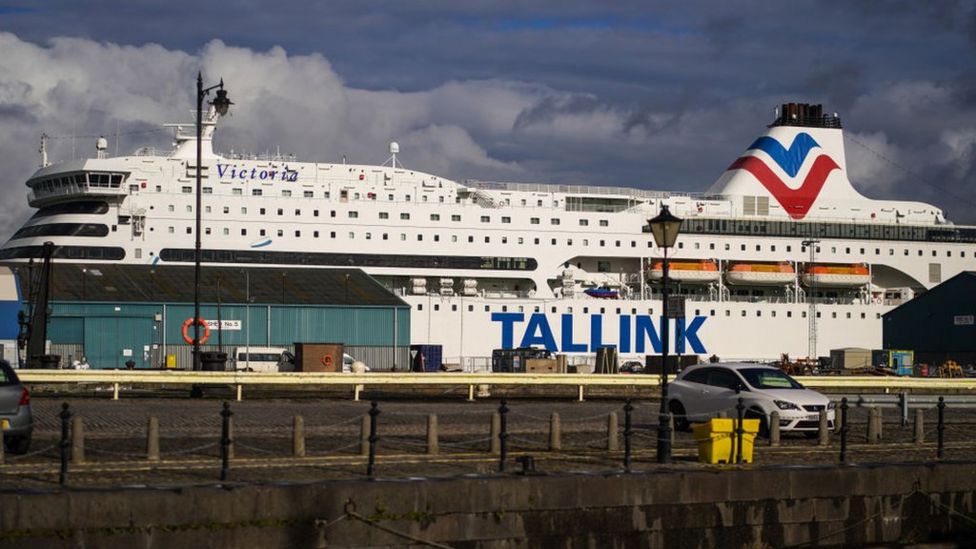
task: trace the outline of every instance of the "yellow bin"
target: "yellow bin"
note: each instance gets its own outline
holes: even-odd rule
[[[736,419],[714,418],[707,423],[693,424],[693,432],[698,448],[699,462],[715,464],[720,463],[735,463],[737,437],[735,431]],[[753,463],[753,448],[754,440],[759,429],[760,419],[743,419],[743,426],[742,453],[743,463]]]

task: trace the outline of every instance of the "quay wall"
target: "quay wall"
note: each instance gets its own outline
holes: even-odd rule
[[[851,546],[952,540],[962,545],[976,538],[976,462],[942,462],[938,463],[791,467],[711,468],[676,466],[638,473],[506,475],[431,479],[365,479],[282,485],[221,485],[165,488],[73,489],[58,491],[0,491],[0,547],[125,547],[398,547],[412,544],[408,537],[458,548],[565,547],[718,547]]]

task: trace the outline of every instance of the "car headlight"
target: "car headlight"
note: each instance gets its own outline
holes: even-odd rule
[[[774,404],[781,410],[799,410],[798,406],[790,402],[781,400],[774,400]]]
[[[827,406],[828,411],[829,410],[832,410],[836,408],[836,403],[832,401],[830,401]]]

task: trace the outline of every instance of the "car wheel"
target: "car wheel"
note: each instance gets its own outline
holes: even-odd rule
[[[759,427],[758,436],[761,438],[769,438],[769,430],[768,419],[765,413],[760,410],[752,408],[745,411],[745,419],[759,419]]]
[[[669,410],[673,417],[674,427],[676,431],[688,431],[690,427],[689,422],[687,418],[685,409],[679,401],[671,401],[669,404]]]
[[[11,454],[20,455],[26,454],[29,450],[31,443],[31,435],[25,435],[9,437],[6,441],[7,449]]]

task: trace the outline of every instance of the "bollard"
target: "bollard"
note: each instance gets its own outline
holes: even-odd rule
[[[736,406],[736,426],[735,433],[736,437],[735,444],[736,448],[735,459],[735,463],[739,464],[743,463],[743,449],[742,449],[744,434],[744,428],[743,424],[745,407],[743,398],[739,396]]]
[[[227,437],[229,441],[227,447],[227,455],[228,459],[235,459],[234,430],[234,422],[233,417],[229,417],[227,421]]]
[[[506,404],[506,399],[502,398],[498,409],[500,421],[498,439],[499,437],[499,472],[505,472],[505,464],[507,457],[507,440],[508,436],[507,427],[507,414],[509,410]]]
[[[841,437],[840,448],[840,463],[847,463],[847,448],[848,426],[848,402],[846,397],[843,397],[841,403],[840,410],[841,414],[840,421],[840,433]]]
[[[773,411],[770,413],[769,428],[769,445],[772,447],[776,447],[780,445],[780,416],[778,411]]]
[[[846,412],[842,410],[840,406],[837,406],[835,410],[835,432],[839,433],[841,429],[841,425],[844,421],[844,416]]]
[[[944,422],[944,411],[946,406],[945,404],[944,397],[940,396],[937,407],[938,411],[937,436],[937,459],[943,459],[945,455],[944,440],[944,431],[945,427]]]
[[[624,466],[625,472],[631,472],[632,436],[632,415],[633,407],[630,399],[627,399],[624,408],[625,413],[624,434],[624,443],[625,447],[624,454]]]
[[[924,444],[924,410],[920,408],[916,408],[915,411],[914,436],[913,441],[916,444]]]
[[[607,451],[614,452],[619,450],[618,429],[618,417],[616,412],[611,412],[608,414],[607,437]]]
[[[160,454],[159,423],[158,418],[154,416],[150,416],[148,420],[147,435],[147,444],[146,448],[147,454],[147,459],[150,461],[160,461]]]
[[[222,432],[220,441],[221,459],[220,481],[225,481],[228,477],[231,439],[230,428],[230,420],[234,413],[230,409],[230,404],[225,401],[222,410],[220,414],[222,418]]]
[[[561,450],[561,428],[560,417],[558,413],[554,412],[552,414],[551,412],[550,423],[549,450],[554,452]]]
[[[372,400],[369,412],[369,435],[368,439],[369,447],[367,467],[366,475],[371,477],[375,475],[375,461],[378,438],[377,433],[377,417],[380,413],[377,402]]]
[[[901,424],[903,428],[908,425],[909,408],[908,397],[908,392],[900,392],[899,395],[899,406],[901,413]]]
[[[427,455],[435,455],[439,453],[439,443],[438,420],[436,414],[429,414],[427,420]]]
[[[874,406],[869,409],[869,413],[867,427],[866,442],[870,444],[877,444],[880,440],[880,434],[878,430],[879,420],[878,422],[879,412],[879,407]]]
[[[361,456],[365,457],[369,455],[369,437],[370,419],[368,415],[363,415],[361,422],[360,445],[360,452]]]
[[[59,443],[61,463],[59,477],[59,484],[64,487],[67,483],[68,475],[68,468],[70,440],[70,420],[73,414],[70,410],[69,403],[62,403],[62,410],[59,415],[62,429],[60,443]]]
[[[490,433],[489,450],[491,454],[496,455],[500,453],[500,440],[499,436],[500,432],[501,418],[498,411],[493,411],[491,416],[490,427]]]
[[[293,457],[306,457],[306,442],[304,426],[304,420],[302,416],[298,415],[293,417]]]
[[[77,464],[81,464],[85,462],[85,450],[84,427],[83,420],[80,415],[76,415],[72,418],[71,433],[71,462]]]
[[[826,410],[819,410],[818,443],[819,446],[827,446],[829,443],[829,439],[828,418]]]

